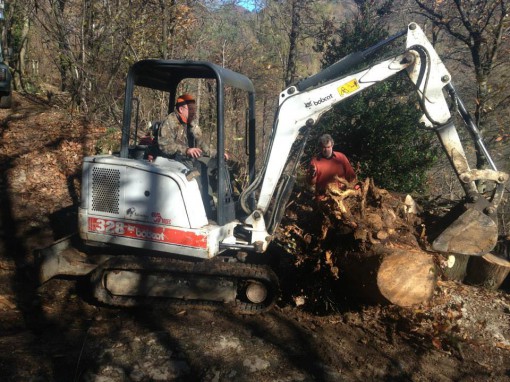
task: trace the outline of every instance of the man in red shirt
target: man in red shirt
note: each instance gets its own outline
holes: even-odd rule
[[[347,157],[342,152],[333,151],[334,141],[330,134],[324,134],[319,139],[319,145],[321,152],[315,157],[311,161],[310,165],[309,180],[312,185],[315,185],[315,190],[317,198],[320,198],[325,192],[328,185],[333,182],[337,182],[340,189],[344,189],[345,185],[337,181],[336,177],[342,178],[350,182],[354,181],[356,177],[355,173]]]

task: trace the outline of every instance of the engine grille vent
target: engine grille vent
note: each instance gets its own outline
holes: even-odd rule
[[[115,169],[93,168],[92,177],[92,210],[97,211],[115,214],[119,214],[120,184],[120,171]]]

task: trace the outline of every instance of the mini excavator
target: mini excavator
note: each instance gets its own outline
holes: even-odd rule
[[[256,261],[265,252],[280,221],[294,184],[296,169],[306,143],[307,132],[315,126],[322,115],[339,103],[376,84],[405,71],[415,87],[423,114],[421,122],[436,134],[465,193],[463,213],[434,240],[431,247],[438,252],[481,256],[496,246],[498,230],[496,212],[503,195],[507,174],[497,170],[481,139],[479,131],[451,83],[451,75],[417,23],[410,23],[407,29],[363,51],[350,54],[324,70],[289,87],[281,92],[268,146],[260,170],[256,172],[255,125],[255,91],[251,80],[243,75],[208,62],[199,61],[143,60],[132,65],[127,75],[120,152],[116,154],[88,156],[83,161],[80,203],[78,213],[78,235],[62,239],[39,252],[41,281],[45,282],[56,276],[88,277],[95,298],[101,303],[116,306],[135,306],[163,300],[180,304],[229,306],[242,313],[260,313],[272,308],[278,295],[278,278],[269,266]],[[203,186],[194,171],[178,160],[156,155],[150,157],[150,145],[137,144],[139,99],[136,92],[140,87],[165,93],[167,112],[172,111],[179,84],[186,79],[206,79],[215,82],[216,101],[215,121],[217,157],[206,159],[208,185]],[[234,88],[246,96],[246,140],[248,185],[238,194],[233,193],[225,158],[225,94],[227,88]],[[454,123],[454,113],[459,114],[472,136],[476,136],[491,169],[471,169]],[[399,54],[354,73],[372,55],[400,38],[406,38],[405,46]],[[492,195],[488,198],[478,192],[475,182],[480,180],[494,184]],[[203,197],[205,192],[214,194],[208,199]]]

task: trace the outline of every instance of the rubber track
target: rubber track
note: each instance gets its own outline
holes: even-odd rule
[[[247,314],[257,314],[270,310],[275,303],[279,293],[279,287],[278,278],[270,268],[263,265],[235,262],[226,262],[218,258],[198,262],[194,262],[158,257],[119,256],[110,259],[94,270],[90,279],[93,290],[93,294],[98,301],[107,305],[126,307],[132,307],[156,304],[167,303],[184,307],[193,307],[205,309],[223,307],[232,309],[238,313]],[[234,303],[227,304],[222,302],[202,300],[185,300],[172,298],[119,296],[113,295],[104,287],[103,281],[105,273],[117,270],[127,270],[150,274],[169,273],[210,276],[240,281],[245,280],[253,280],[263,283],[268,288],[268,296],[263,303],[255,304],[237,299]]]

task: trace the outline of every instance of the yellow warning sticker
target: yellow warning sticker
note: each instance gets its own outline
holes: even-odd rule
[[[342,96],[353,92],[359,89],[360,87],[358,82],[357,79],[353,79],[337,88],[338,93]]]

